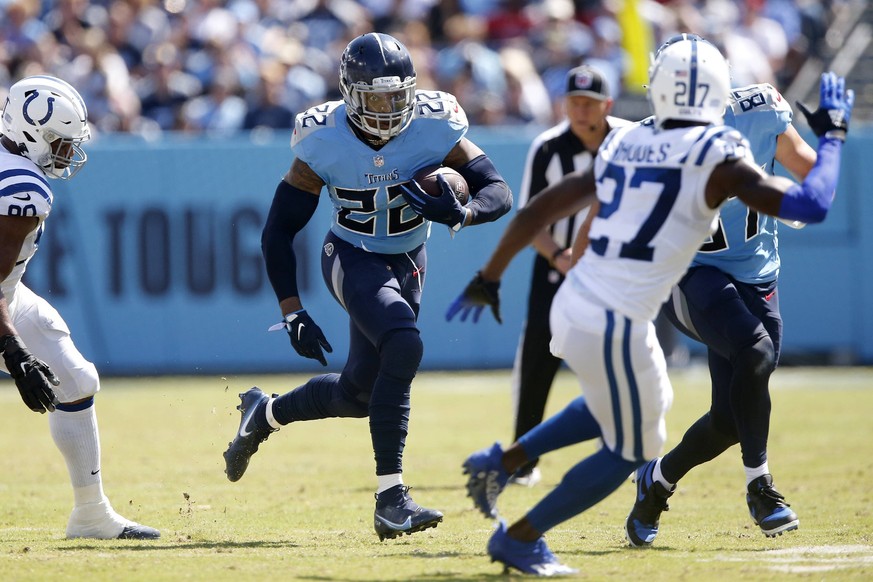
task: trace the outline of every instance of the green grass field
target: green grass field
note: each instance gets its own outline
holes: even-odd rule
[[[237,393],[256,383],[266,391],[285,392],[304,380],[295,376],[105,379],[97,407],[103,445],[103,469],[106,491],[119,513],[163,530],[158,542],[65,540],[63,531],[73,502],[63,460],[51,441],[46,418],[26,411],[10,381],[0,383],[0,443],[0,580],[341,580],[502,580],[502,568],[488,560],[484,549],[492,524],[475,512],[465,494],[460,464],[469,452],[511,436],[509,372],[441,373],[424,371],[416,379],[404,477],[418,503],[443,510],[446,520],[436,529],[380,543],[372,529],[375,477],[366,420],[336,419],[285,427],[264,445],[239,483],[226,481],[221,453],[238,427]],[[688,475],[673,498],[654,548],[643,550],[627,548],[622,526],[635,492],[630,479],[606,501],[548,533],[549,546],[584,579],[705,580],[873,580],[873,369],[779,369],[772,382],[774,408],[770,442],[770,464],[778,487],[801,517],[800,529],[772,540],[764,537],[749,519],[744,498],[744,477],[737,447]],[[512,522],[560,480],[565,470],[593,449],[590,443],[551,453],[540,463],[545,481],[533,489],[509,488],[500,498],[501,513]],[[708,374],[702,368],[671,372],[677,396],[667,421],[672,445],[709,404]],[[579,393],[573,376],[562,372],[549,403],[552,413]]]

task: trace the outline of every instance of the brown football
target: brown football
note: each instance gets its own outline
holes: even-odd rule
[[[452,168],[444,166],[433,166],[427,166],[419,170],[414,174],[413,178],[421,187],[425,192],[432,196],[437,197],[441,194],[440,184],[437,178],[439,174],[443,175],[451,186],[455,194],[456,199],[463,205],[469,200],[469,188],[465,178]]]

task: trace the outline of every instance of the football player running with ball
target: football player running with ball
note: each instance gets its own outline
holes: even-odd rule
[[[297,288],[293,239],[312,217],[324,187],[333,206],[332,221],[321,251],[322,274],[329,291],[350,317],[350,349],[343,372],[319,375],[287,394],[271,397],[255,387],[241,395],[242,420],[237,434],[225,453],[227,477],[234,482],[242,477],[253,454],[270,433],[289,423],[336,417],[368,418],[376,465],[376,504],[373,524],[380,540],[435,527],[444,518],[441,512],[419,506],[410,497],[402,478],[402,460],[408,427],[411,385],[424,351],[416,324],[427,267],[425,244],[432,222],[448,225],[452,232],[500,218],[512,208],[511,190],[482,150],[464,137],[469,123],[454,97],[444,92],[416,90],[416,73],[408,50],[395,37],[371,32],[351,41],[341,57],[340,86],[343,100],[319,105],[297,115],[291,146],[296,159],[277,188],[261,240],[267,269],[292,345],[299,355],[327,364],[324,351],[333,351],[328,341],[303,306]],[[462,206],[441,176],[442,195],[428,196],[411,177],[422,167],[440,164],[454,168],[467,180],[472,198]]]
[[[95,366],[81,355],[73,343],[67,325],[55,309],[21,282],[26,266],[35,253],[53,203],[53,193],[48,179],[69,179],[79,171],[88,159],[80,145],[90,138],[86,107],[79,93],[63,80],[48,76],[32,76],[19,81],[10,88],[0,127],[0,295],[0,350],[3,356],[2,368],[12,376],[26,406],[37,413],[49,412],[48,421],[52,438],[65,459],[74,493],[74,506],[66,528],[67,538],[124,539],[155,539],[160,537],[158,530],[127,520],[114,511],[103,490],[100,457],[100,444],[94,402],[100,383]]]
[[[603,447],[570,469],[558,486],[509,528],[502,520],[486,546],[490,557],[529,574],[548,575],[572,572],[549,551],[543,533],[589,508],[616,490],[629,474],[658,456],[666,438],[664,417],[672,402],[672,389],[652,322],[674,285],[678,283],[701,244],[718,227],[719,208],[733,195],[758,212],[812,224],[824,220],[837,185],[841,149],[855,97],[832,72],[823,76],[820,108],[808,118],[820,140],[815,164],[802,184],[764,173],[755,163],[747,140],[735,129],[722,125],[730,93],[728,65],[715,46],[691,36],[661,50],[649,70],[648,97],[655,116],[650,122],[613,131],[600,149],[593,168],[582,175],[582,204],[593,202],[587,249],[569,273],[554,300],[550,318],[553,331],[552,352],[564,359],[579,378],[584,394],[550,419],[533,429],[504,451],[499,443],[472,454],[463,464],[470,475],[467,486],[475,504],[486,516],[496,516],[496,500],[512,473],[529,460],[567,445],[600,437]],[[544,225],[554,222],[564,211],[545,192],[515,216],[489,261],[456,301],[451,310],[466,316],[488,307],[499,314],[499,279],[512,257],[525,247]]]

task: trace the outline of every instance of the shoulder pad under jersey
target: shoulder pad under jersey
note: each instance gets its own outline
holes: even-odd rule
[[[291,145],[292,149],[299,143],[311,135],[324,128],[336,126],[336,110],[345,103],[342,101],[331,101],[310,108],[296,115],[294,128],[291,140]]]
[[[7,216],[31,216],[45,218],[49,213],[52,207],[53,197],[48,181],[38,167],[29,160],[20,156],[10,154],[0,156],[0,215]]]
[[[714,165],[722,163],[747,158],[754,163],[748,140],[737,129],[727,126],[710,126],[692,148],[692,153],[687,158],[691,160],[697,159],[697,165]]]
[[[793,117],[793,111],[787,100],[771,85],[767,83],[760,83],[734,89],[731,93],[725,117],[725,123],[732,126],[737,126],[744,123],[738,120],[749,115],[750,119],[744,121],[758,132],[776,135],[783,133],[791,122]],[[733,117],[738,121],[731,121]]]
[[[414,115],[414,120],[446,120],[453,126],[463,127],[465,132],[469,125],[465,112],[453,94],[441,91],[434,91],[416,90],[416,103]]]

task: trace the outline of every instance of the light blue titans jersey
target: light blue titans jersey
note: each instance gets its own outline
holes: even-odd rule
[[[340,238],[359,248],[376,253],[395,254],[407,252],[422,244],[429,235],[430,223],[414,212],[405,202],[399,186],[410,180],[416,171],[424,166],[441,164],[448,153],[464,136],[469,127],[465,113],[451,94],[435,91],[417,91],[414,117],[407,128],[377,151],[360,140],[347,122],[345,104],[341,101],[327,102],[297,115],[291,145],[294,154],[320,176],[326,184],[333,207],[331,230]]]
[[[721,206],[718,227],[709,240],[702,246],[692,262],[692,266],[708,265],[716,267],[739,281],[753,284],[771,281],[777,278],[780,265],[778,251],[777,220],[750,209],[737,198],[731,198]],[[725,116],[724,124],[737,128],[749,141],[755,161],[767,172],[772,174],[774,170],[777,136],[785,132],[792,120],[792,111],[790,105],[771,84],[756,84],[733,90]]]

